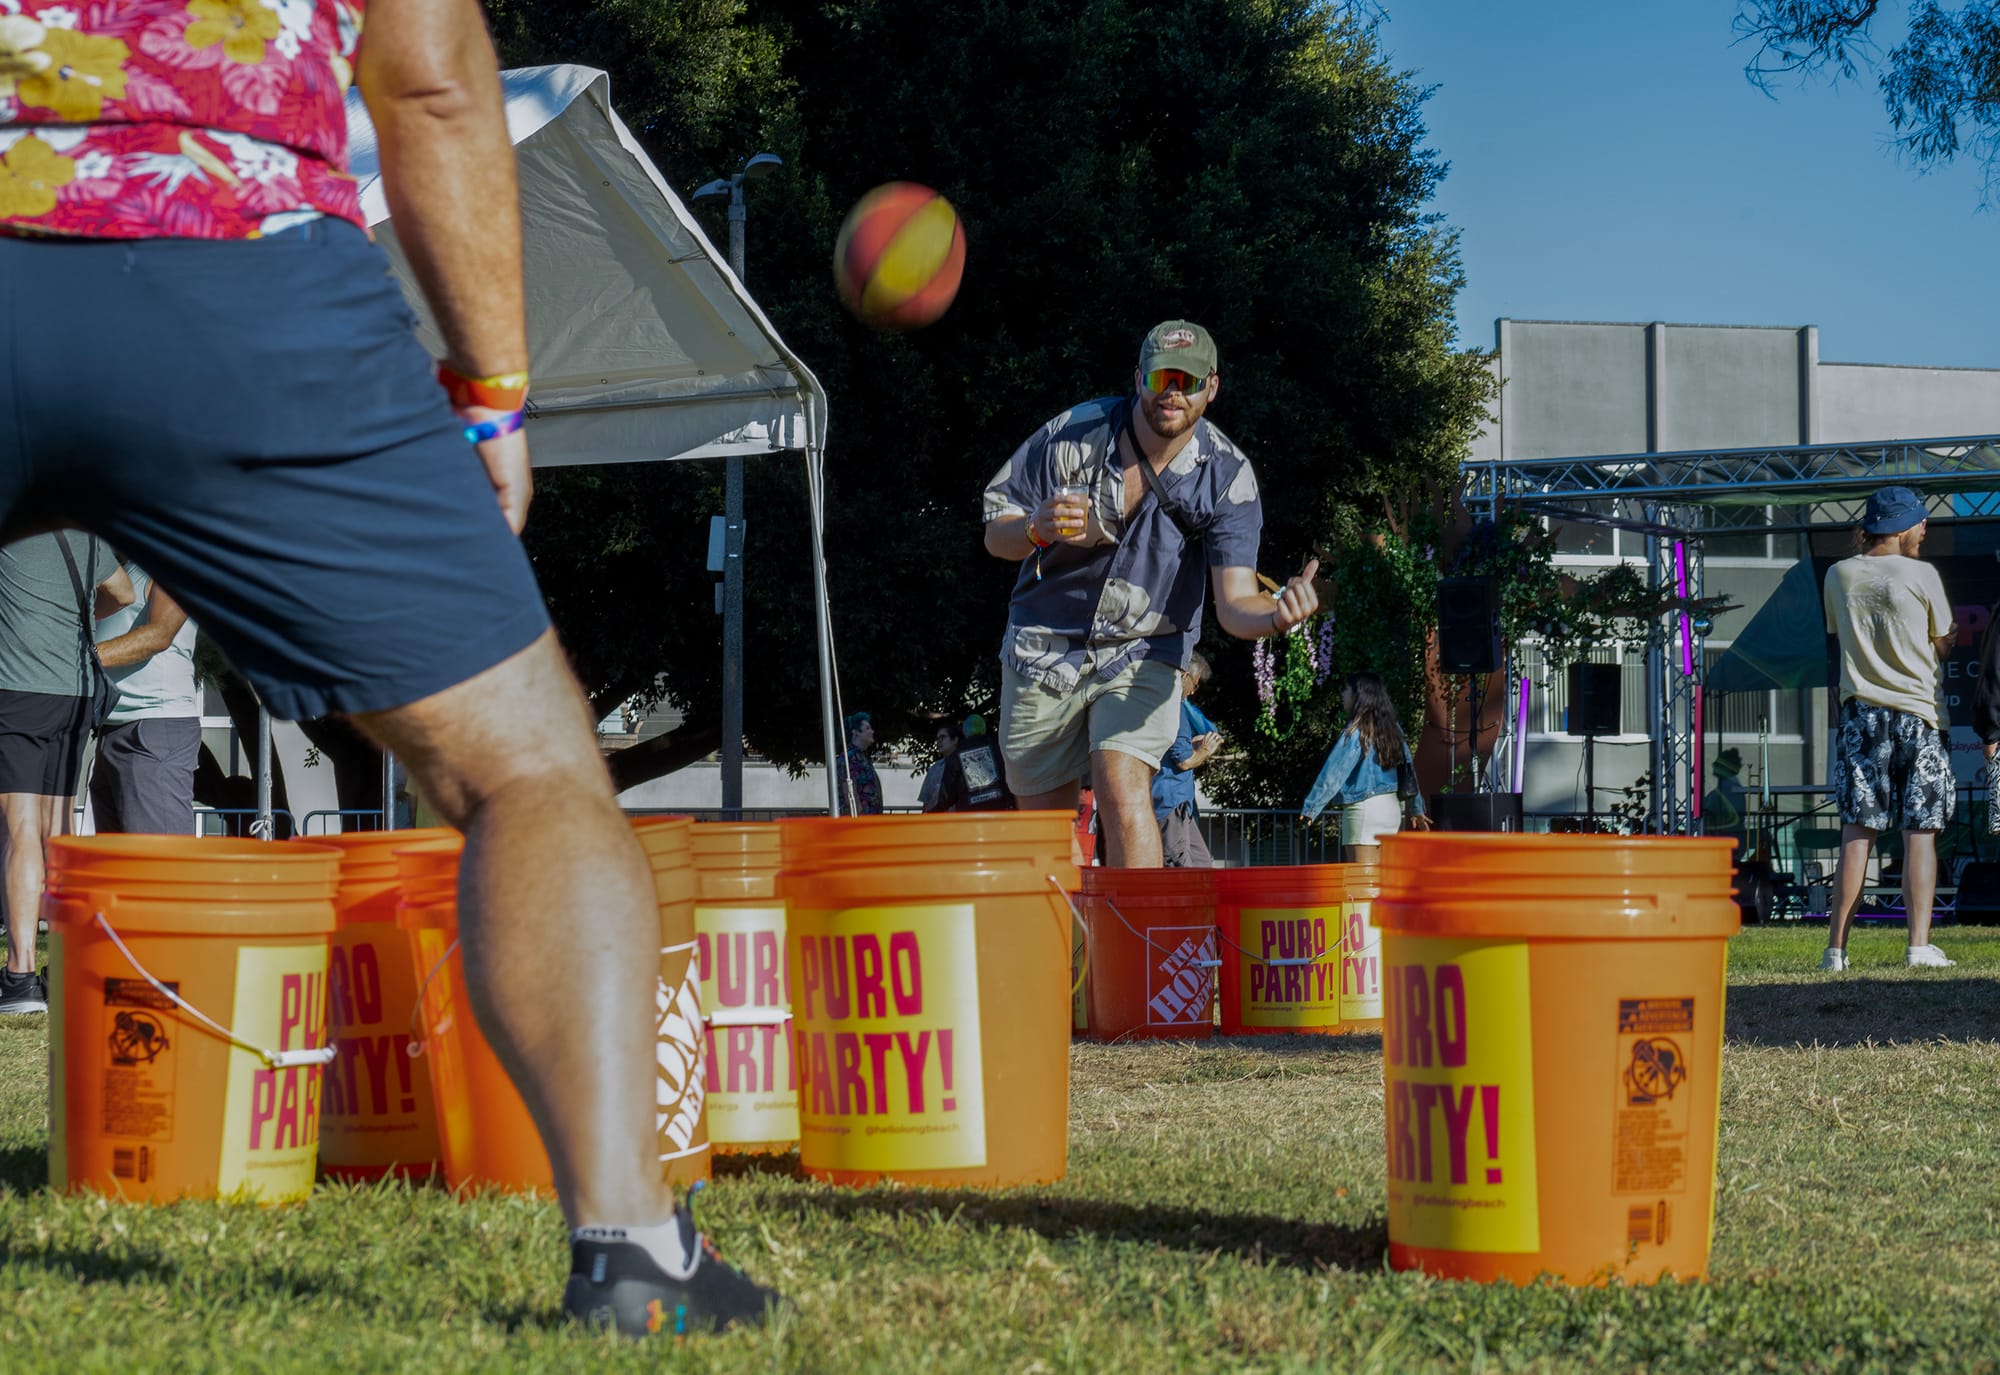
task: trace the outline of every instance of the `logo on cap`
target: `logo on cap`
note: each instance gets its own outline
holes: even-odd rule
[[[1158,338],[1157,347],[1164,349],[1176,349],[1194,346],[1196,342],[1195,334],[1190,330],[1182,328],[1168,331]]]

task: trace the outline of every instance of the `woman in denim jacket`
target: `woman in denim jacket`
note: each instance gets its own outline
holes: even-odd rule
[[[1342,806],[1340,840],[1351,861],[1362,863],[1377,863],[1380,837],[1400,830],[1402,813],[1399,796],[1397,766],[1411,756],[1383,679],[1365,670],[1349,675],[1341,702],[1349,722],[1323,766],[1303,806],[1302,814],[1309,822],[1330,804]],[[1412,800],[1414,827],[1429,829],[1420,791]]]

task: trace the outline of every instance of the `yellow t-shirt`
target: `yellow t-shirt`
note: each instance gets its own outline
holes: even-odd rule
[[[1822,594],[1827,629],[1838,636],[1841,656],[1840,697],[1914,714],[1936,727],[1940,721],[1937,700],[1937,674],[1940,661],[1932,641],[1953,631],[1954,613],[1936,569],[1929,564],[1900,555],[1859,555],[1837,562],[1828,572]]]

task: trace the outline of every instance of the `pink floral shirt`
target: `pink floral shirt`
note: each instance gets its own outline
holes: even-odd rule
[[[318,213],[362,223],[357,186],[347,170],[346,98],[366,0],[0,0],[0,233],[38,233],[100,238],[251,238]]]

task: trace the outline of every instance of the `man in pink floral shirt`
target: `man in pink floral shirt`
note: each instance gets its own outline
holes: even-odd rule
[[[566,1312],[634,1335],[762,1321],[777,1297],[717,1259],[659,1177],[654,1119],[653,1006],[657,912],[650,870],[616,804],[584,700],[555,640],[519,540],[532,489],[523,416],[527,375],[517,183],[492,50],[475,0],[371,1],[341,0],[0,0],[0,539],[67,524],[89,528],[160,577],[283,718],[346,714],[405,761],[426,796],[465,834],[460,930],[479,1023],[513,1075],[547,1147],[572,1238]],[[383,254],[368,239],[347,165],[344,93],[357,82],[371,114],[398,239],[436,315],[448,354],[435,376]]]

